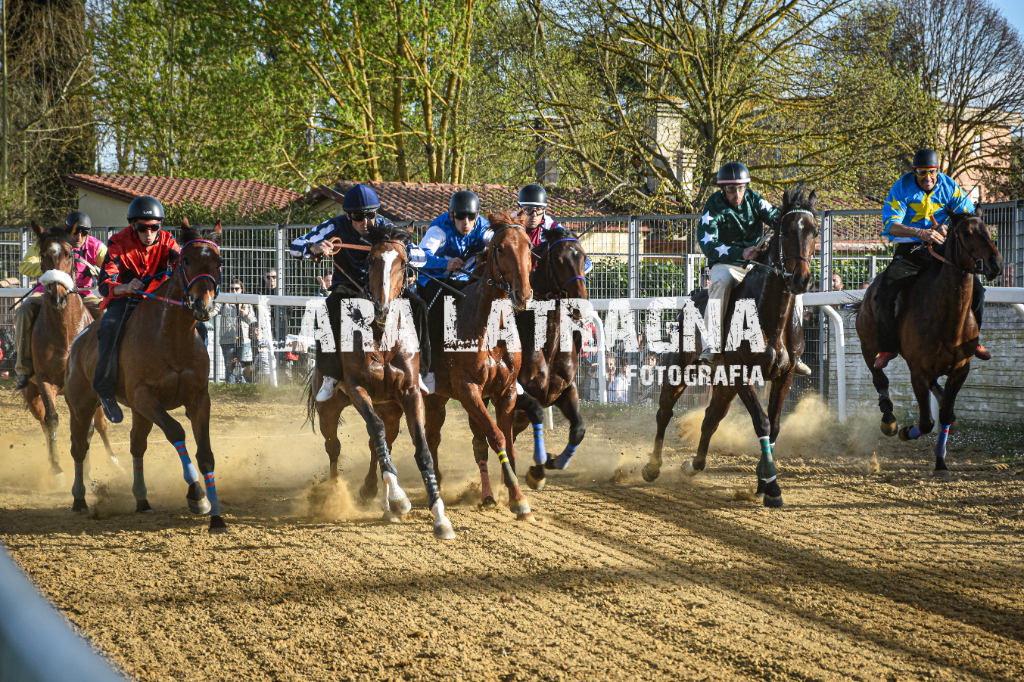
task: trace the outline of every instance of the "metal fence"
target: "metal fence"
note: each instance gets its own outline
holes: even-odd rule
[[[591,299],[645,298],[684,295],[702,286],[707,261],[698,245],[698,214],[678,215],[577,217],[560,219],[560,224],[577,232],[594,266],[587,283]],[[290,242],[310,230],[310,225],[223,227],[224,291],[237,279],[248,294],[312,296],[325,293],[319,280],[332,275],[332,264],[292,258],[288,253]],[[254,323],[248,329],[235,327],[236,346],[229,344],[232,333],[221,326],[230,316],[238,322],[238,308],[217,319],[209,326],[214,381],[268,381],[270,367],[276,362],[281,380],[301,381],[311,357],[299,337],[304,309],[273,306],[271,317],[272,340],[260,338]],[[811,262],[816,292],[866,288],[871,279],[889,263],[894,247],[881,238],[880,210],[822,211],[818,217],[822,232],[817,252]],[[986,218],[1007,264],[1002,279],[989,286],[1024,286],[1024,200],[982,206]],[[808,390],[828,395],[828,352],[819,342],[828,337],[828,320],[812,307],[804,312],[805,348],[803,359],[812,368],[812,376],[794,380],[794,398]],[[28,229],[0,228],[0,279],[15,278],[25,287],[29,281],[16,270],[33,237]],[[0,310],[0,346],[4,351],[0,374],[13,371],[13,350],[10,346],[13,317],[5,302]],[[580,390],[585,399],[596,398],[598,371],[593,357],[581,359]],[[651,358],[641,332],[639,353],[610,352],[618,368],[663,360]],[[656,399],[656,393],[631,377],[626,398],[630,402]],[[422,237],[428,223],[410,224],[417,237]],[[92,231],[100,239],[109,238],[107,228]],[[638,312],[634,324],[640,332],[643,320]],[[673,314],[665,312],[667,323]]]

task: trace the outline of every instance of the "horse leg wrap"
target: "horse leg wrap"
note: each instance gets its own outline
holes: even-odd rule
[[[570,443],[565,447],[560,455],[556,459],[554,469],[563,470],[567,468],[579,445]]]
[[[914,426],[909,429],[908,434],[909,439],[916,439],[921,436],[921,432],[918,426]]]
[[[505,450],[504,449],[497,452],[498,459],[502,467],[502,471],[505,478],[505,483],[508,488],[513,489],[518,489],[520,486],[516,475],[512,469]]]
[[[375,448],[379,466],[380,466],[382,477],[386,472],[397,476],[397,471],[393,464],[386,444],[382,444]]]
[[[777,475],[777,470],[773,459],[772,448],[769,437],[767,436],[759,438],[761,448],[761,458],[757,466],[757,474],[759,479],[763,479],[769,482],[774,481]]]
[[[184,480],[190,485],[199,481],[199,475],[197,470],[191,460],[184,441],[180,441],[173,444],[177,451],[183,467]]]
[[[938,436],[935,452],[937,460],[944,460],[946,456],[946,448],[949,435],[950,425],[941,425]]]
[[[534,456],[535,464],[540,465],[544,465],[547,460],[547,454],[544,435],[544,423],[533,424],[534,440]]]
[[[408,513],[411,509],[411,503],[403,489],[400,487],[396,474],[391,472],[385,471],[382,475],[384,486],[384,494],[382,498],[381,505],[385,512],[391,512],[403,515]]]
[[[428,494],[428,508],[433,508],[434,504],[440,499],[439,487],[434,470],[431,468],[420,471]],[[442,512],[443,514],[443,505]]]
[[[488,464],[486,458],[477,461],[481,482],[481,499],[485,500],[489,497],[493,498],[493,493],[489,478]]]
[[[209,514],[212,516],[221,516],[221,509],[216,489],[214,472],[208,472],[204,477],[206,492],[211,508]]]
[[[74,481],[71,492],[76,500],[84,499],[86,491],[84,483],[84,472],[83,463],[77,462],[74,463]]]
[[[143,458],[132,458],[133,466],[133,473],[134,477],[132,491],[135,498],[138,501],[146,500],[148,493],[144,478],[143,462]]]

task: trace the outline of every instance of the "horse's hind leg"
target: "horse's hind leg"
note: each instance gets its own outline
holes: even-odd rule
[[[761,456],[757,469],[759,480],[764,480],[763,501],[765,506],[774,508],[783,506],[782,494],[777,479],[777,470],[774,463],[770,438],[771,422],[757,397],[756,389],[747,384],[740,384],[736,390],[752,418],[753,425],[760,442]]]
[[[950,474],[946,464],[946,447],[948,437],[955,432],[956,419],[954,411],[955,401],[959,391],[965,382],[970,371],[970,362],[956,369],[949,375],[945,385],[944,394],[939,413],[940,431],[935,451],[936,463],[934,475],[941,478],[948,478]]]
[[[119,462],[118,458],[113,451],[109,440],[107,423],[101,408],[97,408],[94,414],[93,423],[95,431],[99,433],[104,445],[104,447],[111,461],[118,470],[123,470]]]
[[[525,394],[517,396],[513,413],[513,440],[527,425],[532,426],[534,439],[534,465],[529,468],[526,479],[530,488],[536,490],[542,489],[546,483],[544,466],[549,460],[545,442],[544,409],[534,397]],[[528,418],[528,423],[521,423],[516,417],[524,413]]]
[[[701,437],[699,441],[697,453],[693,458],[684,465],[683,473],[690,477],[704,470],[706,463],[706,457],[710,441],[722,420],[727,415],[737,391],[737,387],[720,385],[713,387],[712,393],[701,428]]]
[[[643,468],[641,473],[645,481],[652,482],[660,476],[660,471],[663,461],[663,446],[667,427],[673,417],[674,406],[686,388],[685,383],[680,379],[679,384],[675,385],[669,382],[667,376],[662,386],[659,398],[659,407],[656,418],[657,428],[653,449],[648,462]]]
[[[484,509],[494,509],[497,505],[490,483],[488,465],[489,451],[484,429],[470,418],[469,423],[473,437],[473,443],[474,458],[480,474],[481,488],[480,496],[481,498],[480,507]]]
[[[919,405],[920,417],[919,426],[912,427],[904,426],[899,432],[900,439],[904,441],[916,439],[923,435],[931,432],[934,427],[934,421],[931,411],[931,400],[930,381],[919,374],[912,374],[911,381],[914,392]]]
[[[324,439],[324,446],[329,458],[330,476],[332,480],[338,478],[338,461],[341,449],[341,445],[338,436],[338,428],[342,411],[344,406],[339,398],[345,395],[339,391],[328,401],[321,403],[316,403],[320,421],[319,430]]]
[[[549,469],[565,470],[569,463],[585,436],[586,430],[579,407],[579,399],[577,387],[574,382],[562,392],[553,404],[558,407],[561,412],[569,422],[569,442],[560,454],[556,457],[549,456],[544,468]]]
[[[57,479],[63,488],[64,483],[62,470],[59,463],[59,452],[57,444],[57,430],[59,426],[59,418],[54,399],[58,390],[50,383],[45,381],[40,377],[36,377],[39,384],[39,391],[44,409],[43,422],[43,428],[47,438],[48,452],[52,475]]]
[[[91,421],[92,411],[76,410],[72,403],[68,401],[70,412],[71,454],[74,461],[75,479],[72,488],[73,502],[72,511],[83,513],[88,511],[85,495],[86,491],[84,483],[84,463],[88,454],[90,441],[89,436],[92,425]]]
[[[440,396],[424,396],[423,401],[425,414],[424,421],[428,447],[431,455],[433,468],[437,479],[439,489],[443,489],[443,478],[439,468],[438,451],[441,440],[441,429],[446,419],[446,405],[448,399]],[[474,433],[474,452],[476,449],[476,442]],[[486,443],[483,444],[486,450]]]
[[[133,482],[132,491],[136,501],[136,513],[154,513],[148,501],[148,491],[145,483],[144,472],[144,456],[148,446],[148,437],[154,425],[151,421],[138,412],[134,412],[133,415],[130,436],[130,450],[133,468]]]
[[[896,435],[898,428],[897,420],[893,412],[894,408],[889,392],[889,381],[883,370],[872,368],[873,359],[868,363],[872,376],[872,381],[879,398],[878,402],[880,411],[882,412],[881,427],[882,433],[887,436],[891,436]]]
[[[216,486],[214,470],[215,464],[209,431],[210,411],[211,405],[208,392],[204,390],[193,403],[190,410],[193,433],[197,446],[197,461],[200,471],[204,477],[205,492],[209,505],[210,523],[209,530],[210,534],[226,533],[228,529],[223,519]]]

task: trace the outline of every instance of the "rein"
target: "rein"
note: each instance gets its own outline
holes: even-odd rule
[[[977,275],[983,271],[984,265],[982,259],[972,259],[974,262],[974,270],[967,270],[959,265],[955,256],[951,256],[952,260],[948,260],[934,250],[931,242],[927,242],[927,249],[932,256],[942,262],[949,264],[962,272]],[[950,228],[954,231],[953,238],[953,248],[963,251],[963,247],[959,240],[959,232],[951,223]],[[930,218],[935,229],[939,229],[939,225],[933,215]],[[947,235],[947,239],[945,243],[949,243],[949,235]],[[968,253],[969,256],[973,254]]]
[[[190,280],[186,278],[183,268],[183,256],[178,263],[178,269],[179,281],[182,288],[183,300],[177,300],[161,296],[151,292],[137,291],[132,294],[145,298],[150,298],[192,310],[192,301],[187,292],[195,282],[205,278],[213,282],[215,290],[215,299],[219,294],[219,289],[221,281],[221,275],[219,270],[216,278],[208,274],[200,274]],[[181,252],[188,246],[196,243],[205,244],[213,247],[218,256],[220,255],[219,246],[215,241],[201,239],[193,239],[181,246]],[[167,277],[171,274],[169,268],[166,272],[149,277],[149,282],[161,276]]]
[[[499,280],[497,281],[492,278],[483,280],[488,284],[504,292],[509,296],[513,293],[513,289],[512,285],[508,283],[497,260],[494,256],[494,238],[500,232],[510,228],[514,228],[522,230],[526,233],[526,228],[521,225],[515,224],[507,224],[494,231],[490,246],[491,252],[488,260],[497,272]]]
[[[754,265],[762,267],[779,276],[785,279],[793,278],[794,274],[785,270],[785,261],[789,259],[800,260],[806,261],[810,267],[810,259],[806,258],[801,255],[795,256],[787,256],[785,252],[782,240],[781,230],[782,220],[787,216],[791,214],[805,214],[814,217],[814,212],[804,209],[792,209],[781,215],[779,219],[779,227],[766,235],[773,235],[777,237],[776,241],[778,245],[778,255],[779,265],[770,265],[756,261],[749,261]]]

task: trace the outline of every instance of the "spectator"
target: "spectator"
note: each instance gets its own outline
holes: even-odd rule
[[[333,283],[333,277],[331,272],[323,276],[317,276],[316,279],[320,286],[320,290],[317,295],[322,296],[327,296]]]
[[[606,359],[606,374],[608,398],[608,403],[625,403],[628,399],[628,382],[623,374],[617,371],[617,362],[615,356],[608,356]]]
[[[256,319],[252,306],[248,304],[224,304],[220,312],[221,321],[219,343],[221,347],[226,371],[230,373],[228,377],[228,383],[235,383],[235,377],[246,370],[253,362],[253,352],[250,330]],[[229,292],[233,294],[244,294],[244,287],[238,279],[231,279]],[[241,372],[235,373],[235,367],[241,368]]]
[[[653,376],[654,380],[650,385],[643,385],[643,381],[640,382],[640,402],[650,402],[654,400],[654,396],[657,390],[657,380],[656,369],[658,362],[658,355],[652,352],[648,352],[645,357],[643,365],[641,368],[640,376],[642,380],[645,374],[643,367],[651,368],[647,373],[648,378]]]
[[[259,295],[277,295],[277,272],[275,268],[269,268],[263,276],[261,285],[258,291]]]
[[[833,273],[832,278],[832,290],[837,292],[839,291],[843,291],[844,286],[842,276],[838,273]]]

